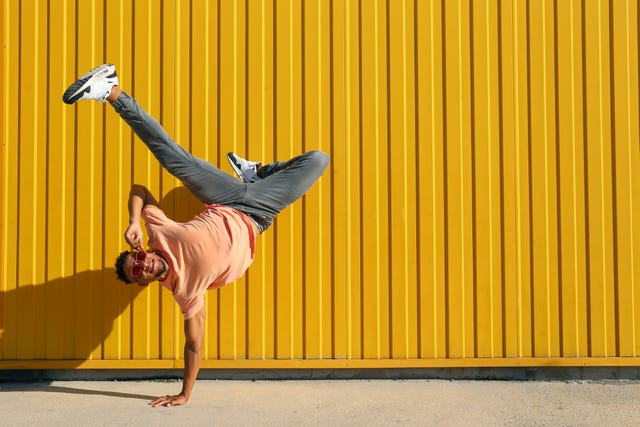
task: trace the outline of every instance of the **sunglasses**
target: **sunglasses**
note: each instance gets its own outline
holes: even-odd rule
[[[144,262],[148,256],[145,251],[137,251],[134,256],[134,263],[130,271],[130,276],[133,278],[139,277],[142,273],[144,269]]]

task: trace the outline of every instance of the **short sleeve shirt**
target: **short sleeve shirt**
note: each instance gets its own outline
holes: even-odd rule
[[[146,205],[142,212],[149,238],[149,246],[152,250],[160,252],[166,259],[170,267],[167,277],[160,283],[172,292],[186,320],[196,315],[204,305],[204,294],[206,290],[219,288],[240,278],[252,262],[254,257],[255,240],[259,229],[248,216],[238,210],[220,205],[207,205],[204,210],[191,221],[184,223],[178,223],[168,218],[160,208],[152,205]]]

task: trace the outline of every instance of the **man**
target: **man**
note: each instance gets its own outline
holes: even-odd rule
[[[328,156],[320,151],[311,151],[285,162],[277,162],[265,165],[245,160],[230,152],[227,158],[242,182],[205,161],[195,157],[174,142],[157,121],[145,112],[134,99],[121,90],[114,64],[103,64],[83,75],[64,92],[63,101],[69,105],[81,100],[93,100],[110,103],[151,151],[163,167],[180,180],[205,206],[205,210],[188,223],[176,223],[166,216],[153,196],[143,185],[133,185],[128,199],[129,225],[124,234],[125,240],[135,251],[125,251],[116,259],[116,272],[120,280],[145,286],[154,281],[159,281],[171,291],[184,316],[185,322],[184,374],[182,391],[178,394],[159,397],[150,403],[153,407],[161,405],[171,406],[184,404],[189,400],[200,366],[206,312],[204,304],[204,292],[209,289],[216,289],[241,277],[254,259],[255,238],[271,225],[275,216],[283,209],[303,195],[323,173],[329,162]],[[149,252],[142,248],[143,233],[140,224],[143,217],[147,228]]]

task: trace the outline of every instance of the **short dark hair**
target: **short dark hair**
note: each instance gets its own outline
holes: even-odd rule
[[[124,250],[126,251],[121,252],[117,258],[115,262],[115,271],[118,279],[126,284],[131,284],[132,282],[127,277],[124,271],[124,263],[126,259],[129,255],[135,253],[130,251]]]

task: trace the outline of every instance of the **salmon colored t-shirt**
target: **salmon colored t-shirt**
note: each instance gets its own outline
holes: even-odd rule
[[[173,292],[173,296],[180,307],[185,319],[193,317],[204,306],[204,294],[206,290],[219,288],[241,277],[253,261],[256,235],[260,234],[257,227],[248,216],[232,208],[220,205],[207,205],[202,213],[189,222],[179,223],[168,218],[161,209],[152,205],[146,205],[142,212],[149,238],[149,247],[153,250],[161,253],[166,259],[170,267],[168,274],[162,285]]]

